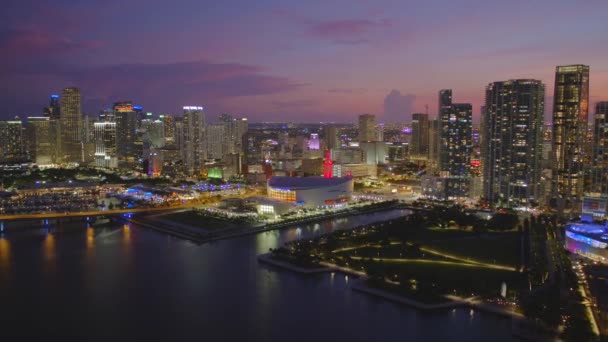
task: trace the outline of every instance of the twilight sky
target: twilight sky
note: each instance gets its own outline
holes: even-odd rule
[[[362,0],[308,1],[294,0],[119,0],[4,0],[0,17],[0,119],[40,115],[50,95],[69,85],[81,88],[84,112],[93,114],[116,100],[131,100],[154,113],[180,113],[182,105],[204,105],[211,119],[224,112],[256,120],[306,122],[321,121],[352,122],[360,112],[379,115],[379,121],[409,121],[413,112],[424,112],[426,104],[432,117],[436,114],[438,89],[453,88],[455,102],[471,102],[477,118],[487,83],[514,78],[534,78],[542,80],[547,86],[546,112],[550,111],[555,66],[562,64],[587,64],[591,66],[591,103],[608,99],[608,0],[511,0],[507,1],[455,0],[394,1]]]

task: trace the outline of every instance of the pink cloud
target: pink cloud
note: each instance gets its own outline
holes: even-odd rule
[[[80,41],[71,39],[67,37],[44,31],[34,30],[8,30],[0,33],[0,51],[4,58],[8,57],[17,58],[25,58],[39,56],[47,56],[50,54],[66,54],[78,50],[96,48],[102,45],[96,41]]]

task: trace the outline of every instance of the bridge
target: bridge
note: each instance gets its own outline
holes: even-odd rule
[[[120,215],[120,214],[149,212],[168,211],[179,209],[194,208],[196,205],[189,204],[185,205],[180,205],[167,207],[145,208],[121,209],[98,211],[70,212],[58,212],[40,213],[22,214],[0,215],[0,221],[9,220],[34,220],[39,219],[62,218],[76,217]]]

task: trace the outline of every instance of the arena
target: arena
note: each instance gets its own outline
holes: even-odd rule
[[[608,230],[606,226],[592,223],[569,223],[566,227],[566,247],[569,251],[586,257],[592,260],[606,264],[608,264]]]
[[[343,205],[351,199],[354,185],[352,177],[335,177],[331,178],[319,177],[287,177],[273,176],[268,180],[267,187],[268,197],[279,200],[295,203],[306,208],[316,208]]]

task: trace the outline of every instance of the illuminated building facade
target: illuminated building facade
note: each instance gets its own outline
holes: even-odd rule
[[[318,150],[320,149],[320,145],[319,134],[317,133],[311,133],[308,142],[308,148],[311,150]]]
[[[228,131],[230,130],[230,125],[225,125],[222,123],[217,124],[211,124],[207,125],[206,129],[207,141],[207,155],[209,159],[222,159],[224,155],[225,149],[229,146],[226,142],[226,136],[232,134]]]
[[[95,122],[94,125],[95,142],[94,165],[100,168],[118,168],[117,138],[117,122],[105,121],[102,122]]]
[[[484,168],[484,198],[493,205],[513,207],[526,206],[538,200],[540,192],[541,158],[542,138],[541,133],[544,109],[544,86],[540,80],[519,79],[490,83],[486,88],[485,106],[483,116],[484,128],[483,137],[484,155],[482,156]]]
[[[410,155],[424,156],[428,156],[429,150],[429,125],[428,114],[422,113],[413,113],[412,116],[412,131],[410,143]]]
[[[139,132],[139,125],[138,114],[135,110],[132,102],[129,101],[115,102],[113,106],[114,118],[116,125],[115,131],[116,133],[116,145],[120,147],[117,151],[118,165],[121,168],[134,168],[141,162],[143,151],[143,143],[141,137],[138,136]]]
[[[592,183],[591,187],[592,191],[606,194],[608,191],[608,101],[603,101],[596,104],[594,116],[594,128],[592,154],[592,163],[593,167],[592,172]]]
[[[585,257],[597,262],[608,264],[608,230],[606,226],[592,223],[571,223],[566,225],[566,229],[565,233],[566,237],[565,242],[565,247],[571,252]]]
[[[54,94],[50,96],[50,101],[49,106],[44,108],[43,111],[43,115],[48,118],[56,120],[60,119],[60,105],[59,100],[60,96],[55,94]]]
[[[34,162],[39,165],[48,165],[53,163],[55,159],[55,146],[53,143],[51,127],[51,121],[49,117],[27,117],[27,124],[26,133],[30,158]]]
[[[358,138],[359,142],[369,142],[376,141],[376,125],[375,116],[370,114],[361,114],[358,119]]]
[[[338,205],[344,204],[351,199],[354,185],[352,177],[340,177],[326,178],[318,176],[316,177],[281,177],[273,176],[268,180],[267,185],[268,197],[274,199],[296,203],[305,207],[313,208]]]
[[[83,138],[82,130],[83,128],[81,106],[81,95],[79,89],[75,87],[64,88],[61,96],[60,107],[61,117],[60,115],[61,131],[61,143],[64,162],[71,163],[82,163],[83,159],[82,142]]]
[[[23,159],[25,150],[24,146],[23,129],[22,121],[16,118],[15,120],[5,121],[0,121],[0,161],[14,161]]]
[[[586,137],[588,116],[589,78],[589,66],[581,65],[569,65],[567,66],[560,66],[556,68],[553,104],[553,146],[552,150],[553,156],[553,172],[552,197],[558,202],[556,206],[571,207],[583,196],[583,166],[589,157],[584,154]]]
[[[465,103],[452,103],[452,89],[445,89],[439,91],[439,118],[441,126],[439,132],[439,169],[441,178],[450,178],[446,183],[446,192],[448,197],[462,197],[467,196],[470,180],[469,181],[470,159],[472,144],[472,108],[471,104]]]
[[[184,156],[187,168],[189,174],[194,175],[200,174],[205,161],[207,158],[207,150],[206,123],[205,114],[202,106],[183,106],[183,127],[182,132],[183,136]]]

